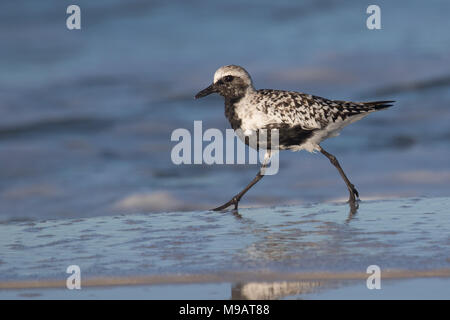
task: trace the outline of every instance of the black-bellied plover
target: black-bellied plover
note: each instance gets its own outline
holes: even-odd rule
[[[234,130],[240,129],[246,136],[264,129],[278,129],[279,139],[279,149],[297,151],[305,149],[310,152],[319,151],[328,158],[333,165],[337,168],[347,187],[350,194],[349,201],[352,205],[360,197],[354,185],[348,179],[335,156],[324,150],[319,144],[324,140],[338,135],[340,130],[347,125],[360,119],[372,112],[390,107],[394,101],[355,102],[335,100],[331,100],[308,94],[290,91],[266,89],[256,90],[249,74],[244,68],[234,65],[220,67],[215,73],[213,83],[195,96],[196,99],[216,92],[225,98],[225,114]],[[264,162],[255,178],[240,192],[229,201],[213,210],[222,210],[232,205],[237,209],[239,202],[244,194],[264,176],[263,171],[270,156],[270,148]]]

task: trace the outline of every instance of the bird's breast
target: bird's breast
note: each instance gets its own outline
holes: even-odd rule
[[[265,112],[255,103],[251,100],[245,98],[234,104],[234,110],[236,117],[240,119],[241,122],[240,129],[249,134],[260,129],[265,128],[269,124],[274,122],[273,119],[271,120],[268,114]]]
[[[261,137],[260,129],[265,129],[268,124],[270,123],[268,115],[259,109],[258,105],[245,97],[239,100],[233,101],[230,99],[225,99],[225,114],[236,134],[244,143],[257,150],[261,148],[266,149],[267,145],[266,139]]]

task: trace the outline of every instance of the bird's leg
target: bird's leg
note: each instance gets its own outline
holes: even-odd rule
[[[260,180],[261,180],[263,176],[260,171],[258,173],[254,179],[240,192],[236,195],[229,201],[223,205],[213,209],[211,210],[217,211],[221,211],[234,204],[234,209],[237,210],[238,208],[238,204],[243,195],[254,185]]]
[[[346,184],[350,194],[349,199],[349,203],[354,203],[359,196],[358,192],[355,187],[349,180],[345,174],[338,161],[335,156],[331,154],[326,151],[321,147],[320,148],[320,152],[326,156],[335,167],[336,167]]]
[[[238,208],[238,204],[239,202],[246,192],[260,180],[262,179],[264,175],[264,171],[270,158],[270,151],[267,151],[264,158],[264,161],[258,173],[254,179],[240,192],[236,195],[229,201],[223,205],[213,209],[211,210],[216,211],[221,211],[234,204],[234,209],[237,210]]]

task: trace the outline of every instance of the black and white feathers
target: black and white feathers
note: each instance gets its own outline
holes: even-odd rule
[[[219,68],[215,73],[213,85],[198,93],[197,98],[215,92],[225,97],[225,114],[233,129],[241,131],[240,138],[244,139],[256,133],[262,129],[279,129],[279,148],[296,151],[304,149],[310,152],[320,149],[319,144],[325,139],[338,135],[340,130],[347,125],[361,119],[372,112],[390,107],[394,101],[354,102],[327,99],[313,95],[290,91],[266,89],[256,90],[253,86],[252,79],[246,70],[239,66],[231,65]]]

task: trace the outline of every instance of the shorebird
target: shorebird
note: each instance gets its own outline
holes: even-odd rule
[[[243,68],[236,65],[228,65],[219,68],[214,75],[213,83],[196,94],[195,99],[204,97],[213,93],[217,93],[225,98],[225,115],[234,130],[239,130],[248,136],[262,130],[278,129],[279,149],[296,151],[305,150],[311,152],[320,151],[335,166],[345,183],[349,192],[349,203],[354,205],[359,198],[359,194],[355,187],[348,179],[336,157],[324,150],[319,144],[328,138],[337,136],[342,128],[365,117],[370,113],[390,107],[394,101],[353,102],[349,101],[332,100],[309,94],[291,91],[267,89],[255,90],[250,74]],[[239,202],[246,192],[264,176],[264,170],[270,158],[271,151],[269,146],[263,163],[256,177],[240,192],[229,201],[213,210],[222,210],[232,205],[237,210]],[[244,136],[244,142],[248,143]]]

